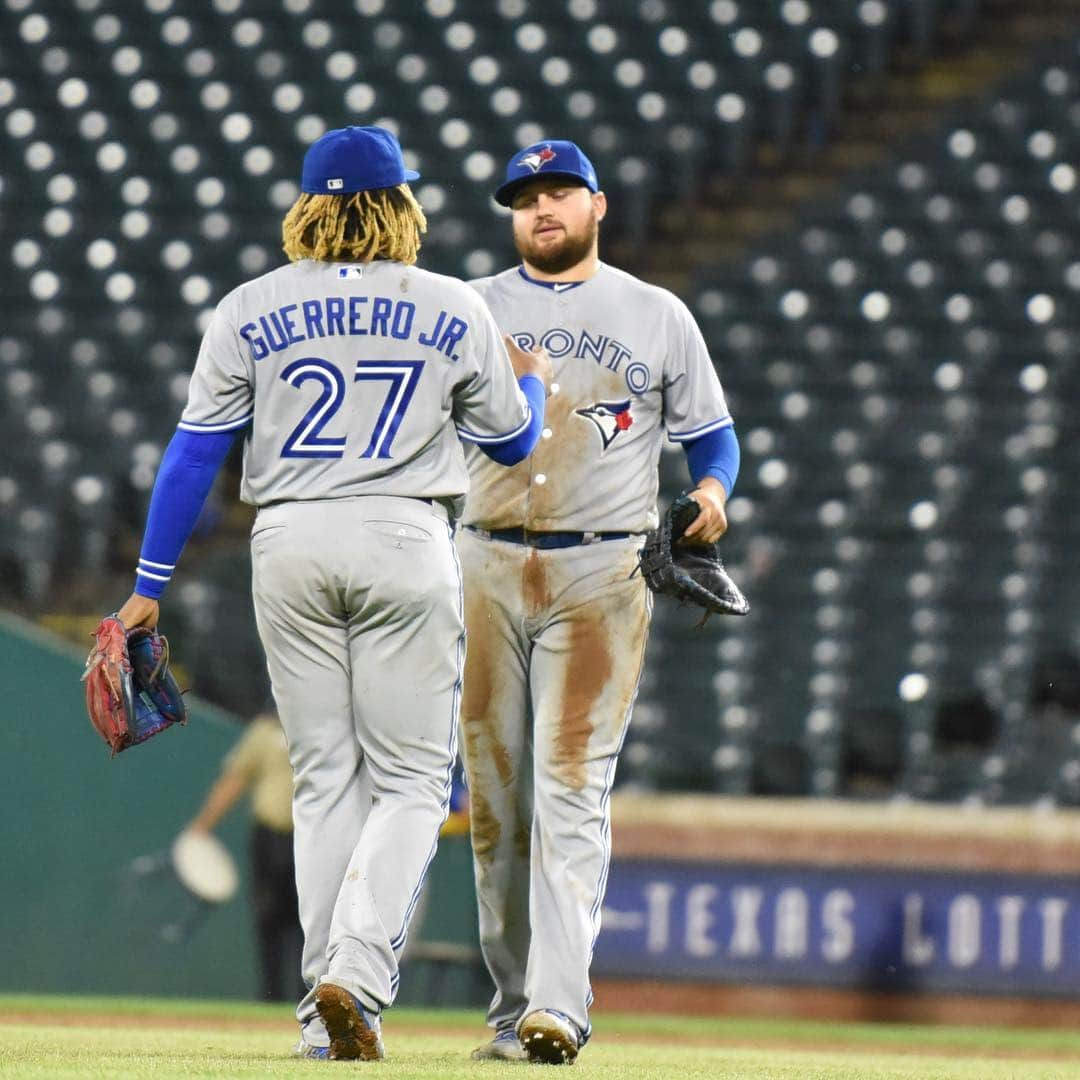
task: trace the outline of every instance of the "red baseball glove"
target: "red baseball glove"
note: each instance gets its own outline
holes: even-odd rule
[[[169,669],[169,651],[167,639],[150,628],[140,627],[128,632],[115,616],[106,616],[94,632],[96,643],[89,653],[82,679],[85,683],[88,714],[93,725],[115,754],[144,741],[175,723],[187,724],[187,712],[181,691]]]

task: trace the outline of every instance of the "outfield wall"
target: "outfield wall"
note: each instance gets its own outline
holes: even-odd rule
[[[616,796],[613,806],[614,856],[594,966],[598,1004],[631,1009],[662,1000],[678,1010],[964,1020],[1007,1018],[1043,1023],[1080,1013],[1080,814],[1069,811],[788,800]]]
[[[88,721],[80,676],[86,655],[20,620],[0,615],[0,685],[4,686],[0,742],[3,764],[3,830],[0,836],[0,990],[251,997],[256,985],[245,867],[246,812],[240,808],[218,832],[240,861],[243,880],[238,898],[204,917],[165,868],[154,870],[182,825],[192,817],[240,728],[229,716],[194,698],[189,699],[190,721],[185,729],[172,729],[114,758]]]
[[[598,1007],[694,1012],[1051,1023],[1080,1021],[1080,814],[1073,812],[700,797],[616,795],[613,801],[613,862],[593,971]],[[112,760],[86,718],[79,676],[85,654],[19,620],[0,615],[4,824],[0,844],[0,990],[252,997],[256,983],[245,865],[246,813],[238,809],[219,832],[242,866],[241,893],[225,906],[192,914],[189,901],[165,872],[135,873],[161,859],[179,828],[191,817],[240,730],[230,716],[192,698],[190,722]],[[474,901],[466,840],[445,839],[429,879],[427,913],[413,940],[426,944],[406,966],[401,1000],[437,1004],[483,1003],[490,987],[477,962]]]
[[[0,737],[3,825],[0,835],[0,992],[49,992],[252,998],[258,992],[247,872],[247,806],[238,806],[216,832],[238,861],[241,889],[231,901],[213,908],[198,905],[180,888],[167,866],[167,853],[176,834],[198,809],[226,753],[243,730],[236,719],[189,694],[190,721],[186,729],[172,729],[114,758],[88,721],[80,678],[86,653],[22,620],[0,613]],[[435,943],[414,951],[400,998],[405,1003],[478,1004],[490,998],[490,986],[478,963],[475,904],[467,837],[445,838],[429,875],[421,933]]]

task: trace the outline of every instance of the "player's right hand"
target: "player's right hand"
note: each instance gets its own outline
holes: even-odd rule
[[[540,346],[533,350],[523,350],[510,334],[504,334],[504,339],[515,375],[519,379],[527,375],[533,375],[543,382],[546,394],[550,396],[554,372],[550,358],[545,348]]]

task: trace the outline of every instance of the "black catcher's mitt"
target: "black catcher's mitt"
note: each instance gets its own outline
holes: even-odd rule
[[[115,616],[107,616],[94,631],[95,643],[88,657],[82,679],[86,685],[87,711],[94,727],[115,754],[144,741],[175,723],[186,724],[187,714],[181,691],[169,669],[168,641],[155,631],[142,626],[128,632]]]
[[[671,504],[658,527],[647,535],[644,545],[639,551],[639,567],[651,592],[671,596],[683,603],[696,604],[704,609],[703,624],[712,613],[744,616],[750,611],[749,603],[724,569],[716,544],[693,544],[680,542],[686,529],[696,518],[700,510],[698,503],[687,494],[682,494]]]

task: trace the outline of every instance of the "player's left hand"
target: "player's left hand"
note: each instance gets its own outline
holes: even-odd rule
[[[127,631],[143,626],[152,629],[157,626],[159,619],[159,604],[157,600],[133,593],[124,604],[117,613],[117,617]]]
[[[710,544],[718,540],[727,530],[728,525],[725,510],[726,494],[722,485],[716,478],[707,475],[689,495],[701,508],[697,517],[685,531],[684,538],[687,543]]]

